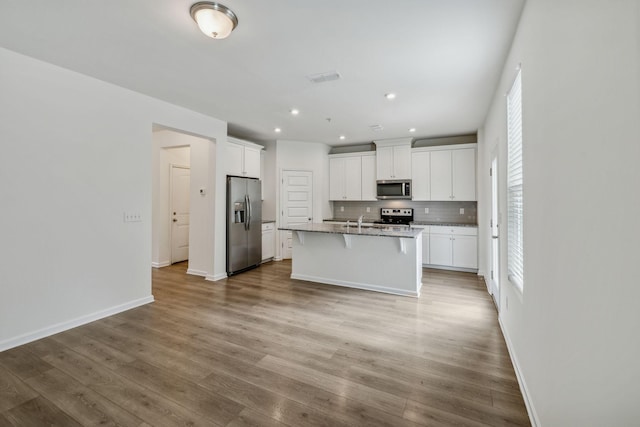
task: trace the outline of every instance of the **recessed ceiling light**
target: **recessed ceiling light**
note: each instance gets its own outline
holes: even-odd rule
[[[386,95],[385,93],[385,98],[389,100],[392,100],[396,98],[396,94],[394,93],[387,93]]]
[[[294,108],[295,109],[291,109],[290,112],[293,115],[297,115],[299,114],[299,110]]]
[[[275,129],[274,127],[274,132],[279,133],[281,132],[281,128],[277,127]]]
[[[341,140],[345,140],[346,138],[346,136],[344,135],[340,135],[339,138]]]
[[[416,128],[412,128],[408,129],[408,131],[412,133],[416,131]]]

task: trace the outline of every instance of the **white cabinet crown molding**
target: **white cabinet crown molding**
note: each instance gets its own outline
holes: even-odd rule
[[[408,145],[410,146],[414,138],[410,137],[406,137],[404,138],[400,138],[380,140],[374,140],[373,143],[378,147],[396,146],[401,145]]]
[[[232,143],[243,146],[260,150],[264,150],[265,148],[264,146],[248,141],[228,136],[227,137],[227,142]]]
[[[416,147],[412,148],[412,152],[426,152],[446,150],[468,149],[469,148],[477,148],[477,143],[469,143],[465,144],[443,145],[438,146]]]

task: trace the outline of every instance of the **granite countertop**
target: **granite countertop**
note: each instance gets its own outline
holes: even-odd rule
[[[467,227],[478,227],[478,225],[476,224],[464,223],[447,223],[443,222],[423,221],[414,221],[410,224],[421,226],[419,225],[426,226],[446,226]]]
[[[427,221],[412,221],[410,225],[425,226],[446,226],[469,227],[478,227],[478,224],[466,223],[453,223],[449,222]],[[324,219],[323,222],[345,222],[349,221],[353,223],[357,223],[357,218],[353,219],[335,219]],[[365,217],[362,223],[368,223],[370,224],[380,219],[369,219]]]
[[[309,223],[277,228],[281,230],[299,231],[327,233],[357,235],[387,237],[415,238],[422,233],[422,229],[414,229],[404,226],[363,226],[359,228],[357,225],[346,226],[341,224],[313,223]]]

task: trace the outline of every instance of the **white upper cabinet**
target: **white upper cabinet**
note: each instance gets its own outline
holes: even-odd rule
[[[401,138],[400,139],[373,141],[376,145],[376,168],[377,180],[411,179],[411,138]]]
[[[361,200],[376,201],[376,157],[374,152],[362,153],[338,154],[329,156],[329,199],[332,201],[357,201]]]
[[[259,145],[250,142],[228,137],[226,146],[227,160],[227,174],[230,175],[260,178],[261,166],[261,161],[260,154],[263,147]]]
[[[454,149],[438,149],[430,152],[430,199],[434,201],[476,201],[476,148],[456,148]],[[415,191],[416,183],[414,182],[414,193]]]
[[[427,201],[431,200],[430,155],[432,154],[428,151],[419,151],[414,149],[411,155],[412,161],[411,171],[412,175],[412,199],[415,201]]]
[[[362,189],[361,190],[361,199],[364,201],[377,201],[376,172],[376,156],[373,152],[368,154],[363,154],[361,158],[362,173],[361,178]]]
[[[330,200],[361,200],[361,156],[358,155],[354,156],[348,156],[332,157],[329,159],[330,179]]]
[[[451,150],[444,150],[442,151],[434,151],[431,153],[430,166],[430,172],[431,200],[440,200],[452,201],[452,171]]]
[[[468,149],[452,150],[452,194],[455,200],[472,201],[476,201],[476,150],[472,148]]]

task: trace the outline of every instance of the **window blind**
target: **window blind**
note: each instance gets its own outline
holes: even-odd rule
[[[507,178],[508,243],[508,254],[507,266],[508,270],[508,279],[522,290],[524,286],[523,227],[523,186],[522,137],[522,104],[521,71],[519,71],[507,96],[508,155]]]

